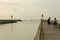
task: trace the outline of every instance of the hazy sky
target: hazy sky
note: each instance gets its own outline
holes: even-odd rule
[[[42,12],[44,14],[44,18],[52,17],[52,20],[55,16],[58,20],[60,16],[60,0],[0,0],[0,19],[10,19],[10,16],[13,15],[15,17],[13,18],[23,19],[34,20],[32,19],[39,20],[41,17]]]

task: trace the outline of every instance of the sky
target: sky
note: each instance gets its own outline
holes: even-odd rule
[[[10,16],[13,15],[13,19],[17,19],[30,20],[40,20],[41,19],[41,15],[44,14],[44,19],[48,19],[46,18],[51,17],[51,19],[54,19],[55,17],[59,20],[60,20],[59,16],[60,18],[60,0],[0,0],[0,19],[10,19]]]

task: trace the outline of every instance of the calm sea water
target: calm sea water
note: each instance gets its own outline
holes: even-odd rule
[[[34,36],[35,36],[37,30],[40,23],[40,21],[23,21],[21,22],[13,23],[0,25],[0,40],[34,40]]]

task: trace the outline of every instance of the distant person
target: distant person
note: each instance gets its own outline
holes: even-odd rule
[[[55,17],[54,20],[54,25],[57,25],[57,21]]]
[[[51,22],[50,24],[51,17],[49,17],[47,21],[47,22],[50,26]]]
[[[57,22],[56,18],[54,18],[54,22],[53,25],[54,23],[54,28],[58,28]]]

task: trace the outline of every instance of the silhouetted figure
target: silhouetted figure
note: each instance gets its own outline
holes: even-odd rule
[[[51,17],[49,17],[48,21],[47,19],[48,24],[52,24],[50,22]]]
[[[54,22],[53,25],[54,23],[54,28],[58,28],[57,22],[56,18],[54,18]]]
[[[57,21],[55,17],[54,20],[54,25],[57,25]]]

